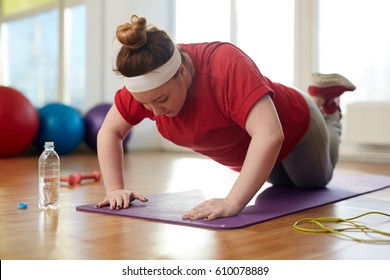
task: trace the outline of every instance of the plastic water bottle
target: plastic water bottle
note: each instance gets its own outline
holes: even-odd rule
[[[60,200],[60,159],[58,155],[54,149],[54,142],[45,142],[45,149],[42,153],[39,158],[39,180],[38,184],[39,192],[39,199],[38,204],[39,208],[43,210],[54,209],[58,209]]]

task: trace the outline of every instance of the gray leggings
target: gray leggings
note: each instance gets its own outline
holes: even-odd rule
[[[341,132],[341,124],[339,118],[334,115],[330,115],[324,116],[314,102],[307,96],[299,91],[305,98],[310,109],[310,124],[308,130],[300,141],[296,146],[279,164],[275,166],[267,181],[273,185],[284,186],[295,186],[305,188],[313,188],[324,187],[332,178],[334,168],[338,159],[338,155]]]

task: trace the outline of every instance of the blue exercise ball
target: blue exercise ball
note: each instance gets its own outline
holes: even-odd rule
[[[58,154],[68,154],[74,151],[82,142],[84,138],[85,128],[84,120],[82,114],[76,109],[70,106],[60,103],[51,103],[44,106],[38,110],[40,121],[39,129],[34,143],[38,149],[42,149],[46,141],[53,141]]]
[[[97,105],[92,108],[86,113],[84,117],[85,127],[85,141],[88,146],[92,149],[96,151],[97,149],[97,136],[100,129],[108,112],[113,105],[110,103],[104,103]],[[129,133],[123,142],[123,146],[125,150],[128,142],[131,136],[131,133]]]

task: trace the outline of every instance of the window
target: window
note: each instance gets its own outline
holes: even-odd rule
[[[82,108],[85,97],[86,25],[86,8],[82,1],[76,5],[77,1],[72,1],[72,5],[68,5],[66,0],[32,0],[28,1],[14,0],[1,0],[2,21],[1,26],[1,42],[0,83],[8,85],[17,89],[24,93],[36,107],[52,102],[64,102],[77,108]]]
[[[6,42],[4,49],[5,65],[3,65],[4,69],[6,83],[16,88],[25,94],[33,104],[40,105],[46,101],[49,102],[57,100],[58,82],[58,10],[51,10],[39,14],[8,22],[3,29]]]
[[[319,70],[324,73],[337,72],[344,74],[348,78],[357,86],[357,90],[353,93],[343,95],[342,101],[342,105],[346,105],[349,103],[361,101],[390,101],[390,54],[390,37],[386,28],[390,25],[390,18],[388,14],[390,7],[390,2],[386,0],[373,0],[369,1],[365,0],[320,0],[319,13]]]
[[[176,1],[176,41],[179,43],[191,43],[213,41],[229,41],[235,44],[248,54],[255,62],[263,74],[273,80],[289,84],[293,84],[294,56],[294,1],[288,0],[233,0],[229,1],[223,0],[214,1],[200,0],[196,1],[184,0]]]
[[[65,10],[65,36],[64,41],[65,45],[64,56],[64,79],[65,77],[64,88],[65,102],[69,103],[80,108],[85,107],[86,79],[86,40],[87,36],[86,31],[86,9],[85,5],[77,5],[69,8]]]
[[[176,1],[176,41],[179,43],[194,43],[201,42],[224,41],[230,41],[230,1],[222,0],[215,0],[211,1],[207,0],[199,0],[195,1],[189,0]]]
[[[272,80],[289,85],[293,85],[294,69],[294,1],[288,0],[240,0],[236,2],[236,9],[237,18],[236,22],[237,34],[237,45],[245,51],[255,62],[262,73]]]

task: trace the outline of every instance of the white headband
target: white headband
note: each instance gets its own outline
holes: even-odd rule
[[[181,64],[181,57],[180,53],[175,46],[174,52],[170,59],[166,63],[159,67],[145,74],[133,77],[125,77],[124,82],[126,87],[128,91],[135,93],[140,92],[145,92],[156,88],[162,85],[168,81],[174,76],[178,69]]]

